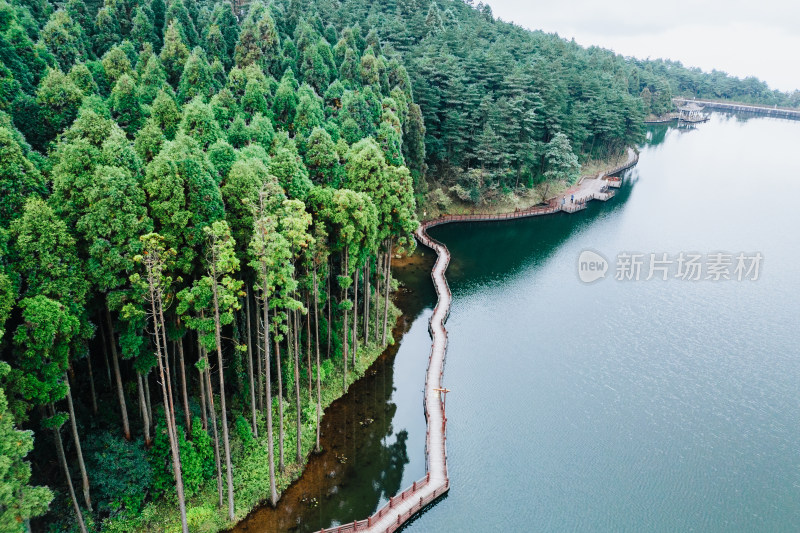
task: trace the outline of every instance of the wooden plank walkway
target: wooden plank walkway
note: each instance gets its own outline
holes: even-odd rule
[[[426,234],[429,228],[448,223],[462,222],[510,220],[556,213],[560,211],[571,213],[585,209],[587,201],[596,200],[604,201],[614,196],[614,191],[608,190],[608,183],[604,178],[620,172],[635,165],[638,161],[638,153],[629,148],[626,163],[600,173],[594,178],[583,179],[574,187],[543,205],[501,214],[480,214],[444,215],[438,218],[422,222],[415,232],[415,237],[420,243],[436,252],[437,256],[431,275],[438,299],[429,323],[432,344],[426,375],[424,394],[424,410],[427,424],[426,441],[426,476],[415,482],[400,494],[389,499],[388,503],[368,518],[319,531],[319,533],[348,533],[352,532],[389,533],[399,529],[416,514],[450,490],[447,466],[445,396],[447,391],[442,387],[443,372],[448,340],[444,325],[449,316],[452,296],[445,274],[451,257],[447,246]]]
[[[706,108],[711,109],[715,109],[724,111],[743,112],[782,118],[800,119],[800,109],[793,109],[755,105],[727,102],[704,100],[693,100],[681,98],[674,98],[673,102],[684,104],[689,102],[693,102]]]

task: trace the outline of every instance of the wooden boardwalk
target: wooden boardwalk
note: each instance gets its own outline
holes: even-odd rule
[[[426,441],[426,476],[415,482],[400,494],[389,499],[388,503],[371,516],[365,519],[322,530],[318,533],[347,533],[351,532],[388,533],[399,529],[416,514],[450,490],[447,466],[445,394],[446,390],[442,387],[443,372],[448,340],[444,324],[449,316],[452,297],[445,275],[450,259],[450,254],[447,246],[426,234],[429,228],[447,223],[485,221],[500,221],[552,214],[561,211],[572,213],[586,208],[586,202],[593,200],[606,200],[614,196],[614,191],[608,190],[608,183],[604,178],[632,167],[638,162],[638,153],[629,148],[627,162],[601,173],[594,178],[583,179],[574,187],[543,205],[501,214],[479,214],[443,215],[438,218],[422,222],[415,232],[415,237],[420,243],[436,252],[437,256],[431,275],[438,299],[429,323],[432,344],[426,374],[424,394],[424,410],[427,424]]]
[[[684,104],[689,102],[693,102],[706,108],[724,111],[739,112],[743,112],[769,116],[783,118],[800,119],[800,109],[793,109],[746,104],[705,100],[694,100],[679,98],[674,98],[673,102]]]

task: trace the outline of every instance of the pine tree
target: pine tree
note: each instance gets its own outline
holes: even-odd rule
[[[178,99],[182,102],[187,102],[197,96],[201,96],[204,98],[210,98],[213,92],[213,81],[211,73],[211,68],[206,59],[205,54],[201,48],[196,47],[187,61],[180,79],[178,90]]]
[[[167,75],[167,80],[173,87],[177,87],[185,66],[190,54],[176,23],[174,22],[169,24],[164,36],[164,44],[160,54],[160,58]]]
[[[54,404],[68,395],[69,384],[64,380],[68,366],[71,341],[78,334],[79,320],[60,303],[42,295],[34,297],[23,299],[19,304],[24,320],[14,333],[14,343],[18,351],[18,368],[13,369],[11,378],[17,390],[25,400],[44,409],[47,415],[42,421],[43,427],[53,430],[57,452],[65,477],[78,524],[83,533],[88,533],[83,519],[83,515],[74,490],[61,439],[60,427],[66,421],[67,415],[56,411]],[[88,499],[88,486],[83,487]]]
[[[50,139],[70,125],[77,116],[79,108],[83,99],[83,93],[70,79],[59,70],[50,69],[40,84],[36,94],[36,100],[40,110],[40,115],[46,127]]]
[[[130,136],[133,136],[140,128],[144,120],[144,110],[141,104],[136,84],[133,78],[127,74],[123,74],[118,80],[114,86],[109,100],[110,108],[118,123]]]
[[[49,488],[28,485],[31,474],[30,464],[24,460],[26,456],[33,448],[33,432],[16,430],[13,417],[8,408],[8,403],[4,390],[0,386],[0,466],[0,526],[1,530],[11,533],[21,533],[25,531],[25,522],[46,512],[53,495]],[[6,362],[0,362],[0,380],[9,373],[10,368]]]
[[[247,17],[243,23],[238,42],[235,48],[235,59],[236,65],[242,68],[249,65],[256,64],[274,75],[278,75],[279,57],[279,52],[281,48],[280,38],[273,19],[269,11],[259,0],[251,4]]]
[[[51,15],[41,32],[40,37],[50,54],[56,59],[61,70],[68,71],[73,64],[87,59],[87,52],[85,48],[84,35],[82,28],[75,23],[66,10],[60,9]]]
[[[134,259],[144,264],[145,270],[144,278],[135,273],[131,278],[132,283],[139,286],[145,295],[144,299],[149,305],[147,312],[153,325],[152,329],[156,347],[156,354],[172,460],[183,533],[188,533],[183,478],[171,388],[171,381],[167,359],[167,347],[166,324],[164,318],[164,300],[170,289],[173,280],[165,274],[169,267],[168,263],[175,254],[174,250],[165,248],[164,239],[158,234],[150,233],[141,237],[143,253]],[[134,304],[126,304],[125,314],[137,313]]]
[[[43,197],[47,194],[47,187],[43,178],[37,169],[25,155],[18,141],[8,128],[0,127],[0,159],[4,163],[0,167],[0,190],[4,191],[0,199],[0,227],[7,227],[9,223],[21,214],[26,199],[37,195]]]
[[[234,313],[240,309],[239,299],[242,282],[234,278],[239,269],[239,261],[234,251],[235,243],[226,222],[218,221],[203,229],[208,241],[207,269],[206,275],[197,280],[190,289],[186,289],[180,293],[181,305],[178,312],[184,312],[191,308],[199,315],[205,311],[208,317],[195,318],[191,317],[187,318],[187,325],[197,330],[206,349],[216,351],[217,355],[223,436],[227,481],[228,515],[229,520],[234,520],[234,502],[233,473],[227,415],[225,385],[224,381],[221,328],[232,323],[234,319]]]

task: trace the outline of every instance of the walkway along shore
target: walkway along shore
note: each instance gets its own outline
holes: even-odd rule
[[[692,102],[708,109],[712,109],[730,112],[743,112],[781,118],[796,119],[800,120],[800,109],[781,108],[774,106],[772,107],[764,105],[737,103],[722,101],[702,100],[679,98],[674,98],[673,101],[677,104],[684,104]]]
[[[600,173],[595,178],[584,178],[577,185],[550,201],[547,205],[501,214],[444,215],[436,219],[425,221],[416,229],[415,236],[420,243],[436,252],[437,258],[431,274],[438,300],[429,323],[432,345],[426,375],[424,398],[424,410],[427,424],[426,441],[426,476],[415,482],[400,494],[389,499],[388,503],[368,518],[328,529],[322,529],[319,533],[347,533],[357,531],[373,533],[389,533],[399,529],[416,514],[450,490],[447,466],[445,397],[447,391],[442,386],[443,371],[448,341],[444,324],[449,316],[452,297],[445,275],[450,259],[450,254],[446,246],[426,233],[429,228],[443,224],[457,222],[506,220],[550,214],[562,211],[571,213],[585,208],[586,202],[595,199],[605,201],[614,195],[606,178],[634,166],[638,161],[638,153],[629,147],[627,161],[621,165]]]

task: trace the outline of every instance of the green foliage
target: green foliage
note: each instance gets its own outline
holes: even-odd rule
[[[105,53],[102,59],[102,63],[106,76],[112,85],[124,75],[131,75],[133,71],[132,65],[130,59],[121,46],[115,46]]]
[[[242,115],[238,115],[229,126],[227,132],[227,140],[235,148],[241,148],[249,143],[251,139],[251,132],[247,125],[243,116]]]
[[[251,426],[243,416],[239,415],[235,421],[235,428],[238,439],[246,450],[250,450],[255,447],[256,443],[253,434]]]
[[[127,74],[122,74],[114,86],[109,101],[111,110],[117,122],[129,135],[133,136],[140,128],[144,120],[144,110],[141,104],[136,84],[132,77]]]
[[[12,223],[11,228],[14,238],[14,249],[17,260],[15,266],[24,280],[23,289],[19,295],[29,297],[43,295],[57,300],[68,306],[81,307],[88,289],[82,263],[79,259],[75,245],[75,240],[70,234],[64,221],[58,218],[51,207],[36,197],[29,199],[26,203],[23,215]]]
[[[60,9],[51,15],[41,32],[40,37],[49,52],[57,61],[59,66],[62,70],[67,71],[76,63],[86,59],[87,53],[85,46],[85,36],[81,27],[72,19],[67,11]]]
[[[180,124],[180,131],[199,143],[202,148],[205,149],[212,144],[224,136],[214,116],[213,110],[211,106],[203,101],[201,96],[196,97],[183,108],[183,115]]]
[[[18,141],[11,130],[4,127],[0,127],[0,179],[0,227],[8,227],[11,221],[20,215],[26,199],[32,196],[43,196],[48,192],[45,182],[39,172],[25,155]]]
[[[278,178],[280,184],[290,198],[305,199],[312,185],[305,168],[293,142],[289,141],[283,142],[276,147],[272,158],[269,165],[269,172]]]
[[[166,82],[166,73],[159,57],[154,54],[150,54],[146,59],[140,59],[140,67],[144,60],[143,69],[140,77],[139,84],[140,97],[143,105],[151,105]]]
[[[250,135],[250,139],[255,143],[267,150],[271,149],[273,140],[275,136],[275,130],[272,122],[267,116],[257,113],[252,118],[248,127]]]
[[[276,91],[272,107],[275,119],[278,124],[285,129],[289,129],[289,126],[293,124],[298,103],[297,91],[299,86],[290,68],[284,74]]]
[[[166,139],[170,140],[174,139],[175,135],[178,130],[178,126],[181,121],[181,114],[174,100],[167,91],[161,89],[157,94],[151,106],[151,120],[156,126],[162,130]]]
[[[138,236],[151,232],[153,227],[145,206],[145,194],[138,179],[128,169],[112,166],[98,166],[92,183],[86,192],[89,207],[84,216],[78,221],[77,227],[89,244],[88,270],[96,287],[104,292],[116,289],[125,284],[128,272],[132,271],[134,266],[133,259],[142,250]]]
[[[216,171],[216,182],[219,184],[223,182],[230,171],[232,166],[238,157],[237,153],[233,146],[224,140],[220,139],[208,148],[208,157],[210,162],[214,167]]]
[[[144,187],[147,194],[150,215],[154,222],[154,228],[163,235],[168,247],[180,250],[177,266],[180,271],[189,273],[205,239],[203,229],[214,221],[223,219],[224,213],[221,195],[214,176],[214,169],[196,141],[180,133],[174,141],[167,142],[159,153],[147,166]]]
[[[173,324],[179,311],[209,349],[221,348],[225,373],[243,375],[236,340],[244,324],[234,322],[244,280],[257,279],[253,292],[266,288],[272,335],[280,341],[287,332],[287,311],[302,309],[312,268],[317,267],[323,303],[330,283],[346,289],[353,283],[352,272],[377,254],[413,246],[415,195],[447,210],[447,188],[461,199],[480,204],[487,189],[508,191],[540,180],[573,182],[584,158],[613,156],[642,139],[642,116],[671,111],[673,94],[799,105],[799,97],[773,91],[755,79],[738,80],[718,71],[708,75],[669,61],[637,61],[496,21],[487,6],[444,0],[435,3],[391,2],[254,1],[235,14],[233,2],[141,0],[0,2],[0,327],[14,368],[9,377],[11,410],[22,415],[27,403],[56,402],[65,390],[63,373],[74,355],[77,383],[86,384],[81,357],[110,343],[92,336],[95,307],[105,302],[121,316],[111,320],[125,363],[121,373],[130,412],[137,408],[133,371],[146,374],[155,364],[139,274],[128,275],[154,254],[163,254],[159,283],[165,299],[165,321]],[[142,464],[142,446],[107,436],[108,416],[85,419],[86,392],[76,391],[80,428],[91,427],[92,490],[106,528],[115,531],[174,530],[175,519],[168,515],[174,482],[163,427],[157,430],[152,477]],[[209,436],[195,419],[190,440],[178,436],[189,502],[188,519],[195,529],[224,527],[225,519],[212,502],[215,468]],[[231,379],[237,509],[247,509],[265,497],[265,451],[250,433],[238,399],[249,387]],[[321,367],[322,379],[337,389],[344,375],[339,348]],[[341,315],[335,311],[330,325],[324,316],[322,336],[331,328],[335,345],[342,331]],[[214,337],[212,288],[221,295],[219,341]],[[0,502],[2,518],[43,511],[38,503],[16,511]],[[429,193],[425,179],[429,166],[446,182]],[[36,455],[43,473],[51,470],[52,458],[44,450]],[[313,401],[300,407],[305,422],[315,419]],[[281,489],[299,469],[292,467],[277,482]],[[346,297],[330,306],[341,311],[354,306]],[[303,432],[302,449],[310,449],[313,432]],[[55,428],[66,419],[59,414],[44,425]],[[289,387],[294,379],[291,365],[283,365]],[[144,472],[139,480],[114,469]],[[296,438],[290,428],[285,443],[290,448]],[[100,388],[101,405],[109,400],[104,388]]]
[[[182,102],[187,102],[198,96],[205,98],[210,98],[214,91],[214,85],[211,73],[211,68],[202,49],[198,47],[195,48],[185,64],[180,80],[178,90],[178,99]]]
[[[31,466],[24,459],[33,448],[33,432],[16,430],[12,414],[8,409],[8,404],[4,390],[0,386],[0,530],[10,533],[21,533],[26,530],[23,522],[45,513],[54,494],[47,487],[35,487],[28,485],[31,475]],[[0,362],[0,378],[6,376],[10,370],[6,362]]]
[[[215,327],[215,313],[218,313],[220,326],[230,325],[234,319],[234,312],[241,308],[239,297],[243,282],[234,278],[238,272],[240,263],[235,253],[235,242],[231,236],[229,227],[225,221],[218,221],[203,228],[208,241],[209,253],[207,275],[200,277],[189,287],[179,292],[177,296],[179,301],[177,312],[184,316],[188,327],[198,332],[199,340],[208,351],[220,350]],[[216,303],[214,296],[216,290]]]
[[[339,185],[343,177],[343,171],[335,145],[329,133],[324,129],[320,127],[315,127],[311,133],[306,144],[305,163],[308,170],[310,179],[316,184],[328,185],[336,187]]]
[[[40,117],[44,121],[48,138],[52,138],[57,133],[69,126],[76,117],[83,98],[83,93],[61,70],[50,69],[38,88],[36,95],[36,101],[40,110]]]
[[[562,133],[557,133],[548,144],[545,152],[545,156],[548,163],[548,169],[545,173],[546,178],[552,180],[563,180],[571,184],[579,177],[580,166],[576,157],[572,152],[568,138]]]
[[[141,440],[129,442],[120,436],[104,432],[87,439],[87,464],[93,496],[99,511],[123,517],[135,517],[141,510],[150,492],[153,481],[153,469]]]
[[[194,417],[192,421],[191,443],[193,447],[200,465],[202,479],[210,479],[214,477],[215,473],[215,463],[213,445],[211,438],[208,433],[203,428],[200,418]]]
[[[167,80],[173,87],[177,86],[189,56],[189,50],[185,43],[176,23],[172,21],[167,29],[164,36],[164,44],[160,54],[160,58],[165,70],[167,76]]]
[[[26,401],[37,407],[50,404],[65,398],[69,385],[63,381],[69,363],[70,343],[73,337],[77,335],[80,322],[60,303],[44,296],[40,295],[22,300],[17,304],[22,311],[23,322],[15,330],[13,340],[18,353],[17,367],[12,370],[10,378],[14,386],[14,390]],[[52,421],[56,428],[62,421]]]
[[[72,67],[68,75],[69,79],[83,92],[84,96],[95,94],[99,91],[99,88],[93,77],[91,72],[85,63],[75,63]]]
[[[256,0],[251,5],[239,36],[239,40],[235,48],[235,58],[237,66],[242,67],[254,64],[258,65],[268,72],[277,73],[278,63],[278,52],[281,48],[280,38],[276,29],[275,23],[269,11],[260,1]]]
[[[156,36],[152,10],[146,3],[137,7],[133,19],[130,36],[133,41],[137,43],[140,47],[148,43],[155,46],[159,41]]]
[[[273,191],[280,190],[277,178],[269,174],[267,168],[260,160],[252,158],[238,160],[231,166],[230,171],[221,188],[222,193],[226,208],[226,216],[233,237],[242,251],[246,248],[251,239],[253,227],[254,211],[259,202],[260,193],[267,188]]]
[[[137,132],[135,142],[135,149],[140,158],[146,162],[150,162],[160,150],[166,140],[162,130],[154,120],[148,120],[143,128]]]

